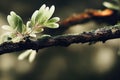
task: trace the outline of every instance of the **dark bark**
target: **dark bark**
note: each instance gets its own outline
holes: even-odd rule
[[[80,34],[74,35],[61,35],[53,37],[51,37],[47,36],[40,39],[34,41],[29,39],[28,39],[25,41],[17,42],[19,43],[6,42],[0,45],[0,54],[8,53],[18,51],[30,49],[36,50],[49,47],[56,46],[63,46],[65,47],[71,45],[69,44],[78,43],[85,43],[89,42],[89,43],[101,41],[104,42],[107,40],[111,39],[120,38],[120,28],[119,28],[120,26],[116,26],[112,27],[110,25],[108,29],[108,27],[104,28],[98,29],[92,32],[84,32]]]

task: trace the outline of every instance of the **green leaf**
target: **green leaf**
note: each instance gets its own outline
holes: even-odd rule
[[[44,13],[40,20],[39,21],[40,24],[43,24],[47,22],[51,16],[52,16],[53,12],[51,13],[49,9],[49,7],[46,7],[44,11]],[[52,10],[53,10],[53,9],[52,8]]]
[[[118,5],[108,2],[104,2],[103,5],[108,8],[118,10],[120,9]]]
[[[29,57],[30,52],[31,54],[32,49],[28,50],[26,50],[18,56],[18,60],[22,60],[26,58],[28,55]]]
[[[34,61],[37,53],[36,50],[32,50],[30,56],[29,57],[29,61],[30,63]]]
[[[22,32],[23,31],[25,26],[24,27],[22,19],[18,16],[17,27],[17,29],[21,34]]]
[[[36,16],[37,18],[39,11],[37,9],[33,14],[31,18],[32,24],[31,28],[32,27],[35,25]]]
[[[22,34],[26,33],[27,31],[27,27],[25,25],[21,25],[23,26],[22,29]]]
[[[12,39],[11,41],[15,43],[21,41],[22,38],[19,36],[17,36],[13,38]]]
[[[24,34],[25,33],[29,33],[30,32],[32,28],[31,29],[32,25],[31,22],[33,21],[27,21],[25,28]]]
[[[46,5],[45,4],[41,6],[39,10],[38,14],[35,19],[36,24],[37,23],[42,21],[46,11],[45,9]]]
[[[15,23],[16,17],[15,18],[16,14],[12,11],[11,10],[10,15],[7,16],[7,19],[10,26],[13,27],[14,30],[16,26],[15,27]]]
[[[2,35],[0,36],[1,40],[0,38],[0,44],[2,44],[2,43],[7,41],[7,38],[10,36],[8,35]]]
[[[11,27],[7,25],[3,25],[1,28],[8,31],[13,32],[14,32],[13,28],[11,28]]]
[[[53,18],[47,21],[47,23],[54,23],[59,21],[61,19],[58,17],[53,17]]]
[[[0,44],[4,42],[12,41],[11,40],[14,36],[15,38],[15,34],[8,32],[5,33],[0,36]],[[10,40],[10,38],[11,38],[11,39]]]
[[[47,26],[45,27],[52,28],[58,28],[59,26],[59,24],[55,23],[50,23],[45,25]]]
[[[33,38],[36,38],[36,34],[35,33],[31,33],[29,36]]]
[[[30,27],[31,25],[31,21],[27,21],[26,26],[26,27]]]
[[[23,24],[23,22],[20,16],[16,15],[16,13],[12,11],[11,10],[10,15],[7,16],[7,19],[10,26],[11,27],[17,31],[21,33],[22,33],[23,29],[23,27],[25,27]]]
[[[49,38],[51,38],[51,35],[45,34],[44,34],[40,36],[39,35],[38,39]]]
[[[55,6],[53,4],[47,12],[48,13],[46,18],[46,22],[50,17],[51,19],[51,17],[53,14],[55,10]]]
[[[39,33],[44,31],[44,29],[42,28],[38,28],[34,30],[33,33]]]

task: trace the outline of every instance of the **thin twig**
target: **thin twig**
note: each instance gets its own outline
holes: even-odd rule
[[[110,27],[98,29],[92,32],[84,32],[80,34],[74,35],[61,35],[53,37],[51,37],[47,36],[42,38],[35,41],[27,39],[26,41],[22,41],[17,43],[7,42],[0,45],[0,54],[8,53],[11,52],[24,50],[31,49],[36,50],[49,47],[56,46],[66,46],[64,47],[71,45],[69,44],[78,43],[85,43],[89,42],[89,43],[101,41],[104,42],[107,40],[111,39],[120,38],[120,28],[119,28],[120,26],[116,26],[112,27],[110,25]]]

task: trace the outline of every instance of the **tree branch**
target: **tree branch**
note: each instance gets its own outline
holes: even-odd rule
[[[74,14],[60,22],[58,23],[62,26],[60,27],[65,27],[63,28],[68,27],[70,26],[73,25],[80,23],[83,23],[92,19],[96,21],[106,22],[110,24],[116,24],[116,23],[120,18],[119,13],[118,15],[118,11],[116,11],[109,9],[100,10],[88,9],[89,10],[85,10],[85,12],[76,14]]]
[[[99,41],[105,42],[107,40],[111,39],[120,38],[120,30],[119,26],[113,26],[115,27],[104,28],[98,29],[92,32],[84,32],[80,34],[74,35],[61,35],[53,37],[46,36],[46,37],[33,41],[33,40],[28,39],[25,41],[17,42],[19,43],[6,42],[0,45],[0,55],[2,54],[18,51],[30,49],[36,50],[49,47],[54,46],[68,46],[73,43],[88,43],[86,42],[93,43]],[[87,21],[93,19],[96,21],[98,20],[99,22],[99,20],[105,22],[107,22],[111,24],[114,24],[119,20],[120,16],[116,13],[118,12],[108,9],[106,9],[102,11],[96,10],[88,10],[83,13],[79,14],[76,14],[60,22],[59,21],[60,27],[60,29],[65,29],[72,25],[79,24],[77,23],[82,23]]]
[[[53,37],[51,37],[47,36],[42,38],[35,41],[28,39],[25,41],[17,42],[19,43],[6,42],[0,45],[0,54],[8,53],[11,52],[24,50],[31,49],[36,50],[49,47],[56,46],[66,46],[64,47],[71,45],[69,44],[78,43],[85,43],[89,42],[90,43],[100,41],[105,42],[107,40],[111,39],[120,38],[120,28],[119,28],[120,26],[115,25],[114,27],[109,26],[106,28],[97,29],[97,30],[90,32],[84,32],[80,34],[72,35],[61,35]]]
[[[82,24],[87,22],[91,20],[93,20],[98,23],[103,23],[103,22],[111,25],[115,25],[120,19],[120,13],[117,12],[119,11],[115,11],[110,9],[99,10],[90,9],[86,10],[82,13],[80,13],[74,14],[59,22],[60,26],[59,28],[53,29],[46,29],[45,32],[46,34],[51,33],[52,34],[60,32],[58,31],[63,32],[71,26],[78,24]]]

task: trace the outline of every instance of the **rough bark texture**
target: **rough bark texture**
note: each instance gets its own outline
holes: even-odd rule
[[[31,49],[36,50],[49,47],[54,46],[66,46],[64,47],[68,46],[73,43],[85,43],[89,42],[90,43],[100,41],[105,42],[107,40],[111,39],[120,38],[120,30],[119,26],[113,26],[115,27],[104,28],[98,29],[92,32],[84,32],[80,34],[74,35],[61,35],[53,37],[51,37],[47,36],[42,38],[35,41],[27,39],[26,41],[22,41],[18,43],[14,43],[10,42],[4,43],[0,45],[0,54],[8,53],[11,52],[24,50]]]

